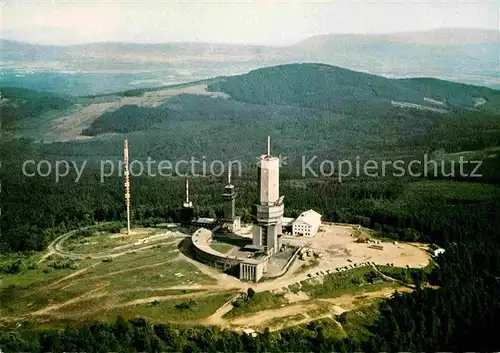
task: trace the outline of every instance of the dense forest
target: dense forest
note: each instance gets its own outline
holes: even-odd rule
[[[46,92],[39,92],[32,90],[8,87],[2,87],[0,90],[0,116],[2,119],[2,124],[1,129],[6,130],[13,129],[16,123],[26,119],[33,118],[38,119],[45,113],[52,111],[58,111],[70,108],[75,102],[74,98],[59,95]]]
[[[376,113],[376,108],[381,108],[391,100],[404,101],[421,104],[425,104],[425,97],[443,101],[448,107],[463,108],[474,108],[474,99],[481,97],[488,102],[479,109],[491,112],[498,112],[500,96],[498,91],[483,87],[448,82],[436,79],[390,79],[379,76],[367,74],[329,65],[305,63],[306,64],[292,64],[254,70],[247,74],[228,77],[209,84],[209,91],[222,91],[236,100],[257,104],[294,105],[330,111],[340,111],[348,113]]]
[[[159,122],[166,120],[166,111],[157,108],[141,107],[134,105],[126,105],[121,107],[117,110],[112,112],[106,112],[100,116],[100,118],[92,123],[91,126],[82,131],[82,135],[91,136],[110,132],[123,133],[128,133],[134,131],[139,131],[144,130]],[[137,119],[137,115],[142,118]]]

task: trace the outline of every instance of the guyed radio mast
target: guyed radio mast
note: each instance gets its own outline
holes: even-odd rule
[[[126,209],[127,215],[127,234],[130,235],[130,190],[129,169],[129,165],[128,146],[128,142],[126,138],[124,141],[124,160],[123,164],[124,172],[124,184],[125,200],[127,211]]]

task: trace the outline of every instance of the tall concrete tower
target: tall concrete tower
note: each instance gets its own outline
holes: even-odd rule
[[[268,254],[272,254],[278,252],[280,247],[279,240],[282,230],[282,220],[284,209],[283,196],[279,197],[279,170],[280,162],[278,157],[271,156],[270,149],[270,137],[268,137],[267,146],[267,154],[261,155],[258,164],[258,175],[259,193],[257,202],[254,206],[253,213],[256,223],[253,230],[253,245],[263,247]]]
[[[234,231],[240,228],[240,218],[236,216],[235,209],[235,199],[237,195],[235,191],[234,185],[232,185],[231,180],[231,165],[229,165],[228,170],[228,182],[224,189],[224,193],[222,195],[224,201],[223,212],[224,210],[223,220],[226,228],[232,231]]]

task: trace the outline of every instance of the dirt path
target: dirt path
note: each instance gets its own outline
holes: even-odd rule
[[[175,290],[217,290],[222,291],[221,287],[218,285],[207,285],[197,284],[195,285],[174,285],[163,289]],[[163,288],[157,288],[149,287],[144,290],[163,290],[161,289]]]
[[[88,267],[81,269],[70,274],[52,283],[45,287],[43,288],[52,288],[63,282],[67,280],[75,277],[83,273],[84,273],[90,269],[94,268],[100,263],[96,263]]]
[[[39,264],[46,260],[47,258],[53,254],[54,254],[53,252],[49,250],[48,253],[47,253],[41,257],[39,261],[37,261],[37,264]]]
[[[209,325],[227,326],[228,324],[228,320],[224,319],[223,320],[223,316],[232,310],[233,308],[232,302],[238,298],[240,294],[237,294],[234,296],[220,307],[215,313],[203,320],[203,323]]]
[[[156,296],[142,298],[123,303],[113,305],[111,308],[115,308],[151,303],[155,301],[166,301],[176,299],[181,299],[194,298],[198,297],[202,295],[207,295],[207,292],[196,292],[194,293],[180,294],[176,295]],[[218,293],[214,293],[216,292],[208,294],[210,295]]]
[[[92,290],[79,296],[69,300],[62,303],[50,305],[44,308],[34,312],[33,312],[28,315],[33,315],[37,316],[41,315],[45,315],[52,311],[54,311],[66,306],[70,305],[85,299],[100,297],[106,295],[106,293],[102,293],[99,295],[91,295],[104,289],[107,284],[103,284],[98,287]]]
[[[338,297],[332,298],[321,298],[317,300],[334,304],[346,310],[351,310],[359,307],[358,303],[369,301],[378,298],[387,298],[393,295],[396,291],[401,292],[409,292],[413,290],[405,286],[398,287],[393,287],[383,288],[379,290],[360,293],[346,294]]]
[[[92,280],[99,279],[119,274],[137,270],[152,268],[164,265],[165,264],[177,261],[179,260],[179,259],[178,255],[176,258],[166,261],[153,264],[144,265],[125,269],[107,273],[102,275],[94,276],[88,279]]]
[[[272,319],[280,318],[290,316],[297,315],[297,314],[313,310],[317,308],[317,305],[313,303],[304,303],[300,304],[297,304],[285,306],[281,308],[275,309],[270,309],[261,311],[232,319],[230,321],[232,325],[247,327],[251,326],[254,327],[261,327],[263,323]]]
[[[268,326],[269,321],[282,318],[291,317],[301,314],[304,318],[302,319],[295,319],[291,322],[275,325],[270,329],[275,330],[298,325],[334,315],[338,315],[365,305],[369,302],[377,298],[389,297],[394,294],[396,290],[400,292],[410,292],[411,288],[402,286],[396,288],[392,287],[388,288],[383,288],[377,291],[351,294],[348,294],[333,298],[323,298],[304,301],[278,308],[264,310],[257,312],[234,318],[224,319],[214,314],[214,319],[207,322],[217,325],[232,326],[241,329],[250,327],[256,329]],[[312,315],[307,313],[316,309],[323,309],[319,315]],[[225,307],[228,303],[221,307],[223,315],[231,310]],[[327,307],[321,303],[328,303]]]
[[[101,252],[93,253],[77,253],[64,250],[63,245],[66,240],[80,230],[90,229],[97,226],[90,226],[68,232],[58,237],[48,245],[48,250],[49,254],[56,254],[62,257],[71,258],[89,258],[98,260],[101,259],[105,259],[109,257],[117,257],[122,256],[131,251],[139,251],[152,248],[156,246],[171,245],[176,243],[183,239],[183,236],[173,236],[169,233],[163,234],[162,236],[158,236],[155,240],[149,243],[135,245],[137,244],[134,243],[123,245]],[[166,237],[169,240],[164,241]]]

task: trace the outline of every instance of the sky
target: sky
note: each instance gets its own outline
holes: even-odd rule
[[[499,29],[500,9],[498,0],[478,1],[455,0],[451,1],[418,1],[414,0],[400,1],[288,1],[276,2],[264,0],[246,1],[128,1],[81,1],[77,0],[67,1],[48,0],[42,1],[3,0],[0,33],[2,38],[41,44],[56,44],[60,45],[110,41],[159,43],[164,42],[208,42],[276,45],[289,45],[314,35],[336,33],[387,33],[446,28],[480,28]]]

